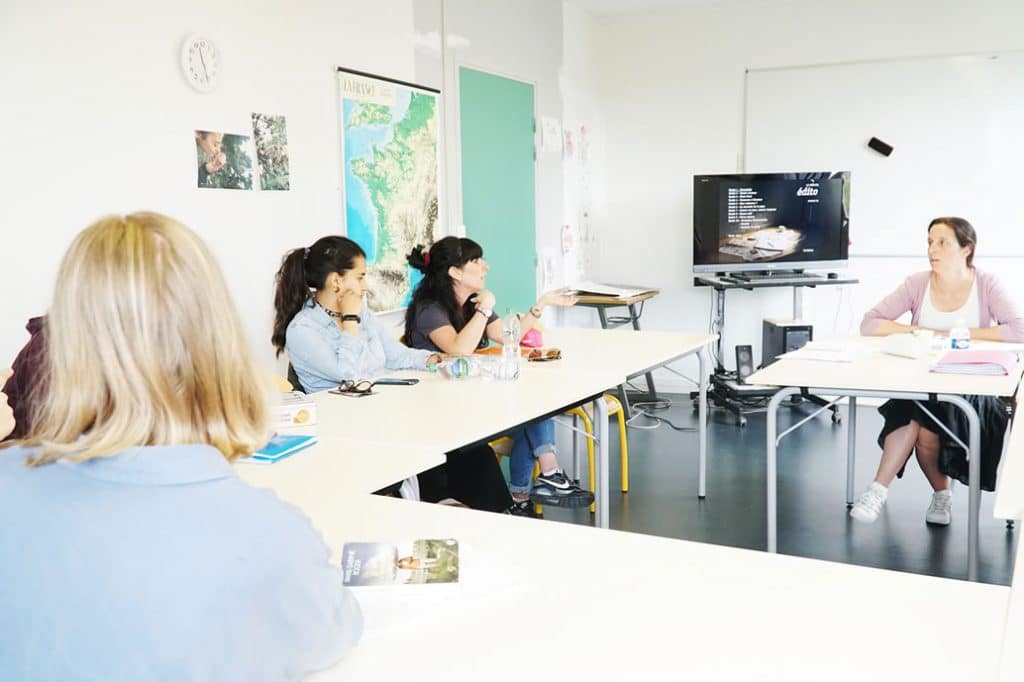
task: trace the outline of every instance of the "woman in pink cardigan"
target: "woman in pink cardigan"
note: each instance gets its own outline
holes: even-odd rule
[[[944,334],[961,320],[967,323],[972,339],[1015,342],[1024,341],[1024,318],[993,275],[979,271],[972,265],[977,240],[975,230],[967,220],[955,217],[942,217],[932,220],[928,228],[928,256],[932,270],[911,275],[896,289],[866,314],[861,325],[861,334],[881,336],[927,328]],[[901,476],[912,451],[934,491],[926,516],[927,524],[948,525],[951,520],[950,474],[967,483],[967,467],[964,452],[913,401],[891,400],[878,409],[886,421],[878,439],[883,452],[875,479],[861,495],[849,513],[854,519],[869,523],[877,519],[887,499],[888,488],[895,477]],[[993,490],[1007,417],[1005,409],[997,399],[969,397],[982,419],[982,488]],[[928,410],[956,433],[960,427],[958,410],[945,403],[929,403]],[[909,311],[911,315],[910,325],[894,321]]]

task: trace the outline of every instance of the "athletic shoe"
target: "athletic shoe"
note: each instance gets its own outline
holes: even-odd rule
[[[574,482],[567,477],[562,469],[558,468],[553,472],[549,474],[541,474],[536,478],[535,485],[544,485],[556,491],[567,492],[577,487]]]
[[[939,525],[946,526],[951,523],[951,511],[952,501],[951,490],[948,489],[934,492],[926,514],[926,523],[932,525]]]
[[[888,488],[876,482],[872,482],[868,488],[862,493],[850,511],[850,516],[854,519],[866,523],[872,523],[876,521],[886,501]]]
[[[558,469],[550,474],[538,476],[530,495],[530,500],[535,504],[571,508],[587,507],[594,502],[594,494],[582,489],[571,480],[567,478],[562,470]]]
[[[529,499],[518,501],[513,501],[513,503],[510,507],[506,509],[504,513],[514,516],[520,516],[530,518],[539,518],[539,516],[536,512],[532,503]]]

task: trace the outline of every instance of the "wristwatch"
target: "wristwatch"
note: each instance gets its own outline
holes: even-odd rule
[[[342,322],[354,322],[358,324],[361,323],[361,319],[360,315],[356,314],[345,314],[341,316]]]
[[[481,314],[486,318],[484,319],[489,319],[493,313],[492,309],[482,307],[477,307],[476,312]]]
[[[540,307],[536,305],[529,307],[529,313],[538,319],[542,316],[542,311]]]

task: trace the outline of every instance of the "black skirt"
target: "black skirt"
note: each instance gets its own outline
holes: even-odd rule
[[[959,481],[965,485],[969,485],[969,466],[965,450],[912,400],[889,400],[877,409],[885,421],[877,442],[881,448],[885,439],[891,432],[914,421],[938,436],[940,443],[938,467],[942,473]],[[1009,420],[1008,405],[998,398],[987,396],[964,396],[978,413],[980,426],[981,474],[981,489],[988,491],[995,491],[996,478],[1003,447],[1003,441]],[[949,431],[966,444],[968,440],[968,420],[959,407],[946,402],[926,401],[925,406]],[[902,477],[904,468],[900,469],[898,476]]]

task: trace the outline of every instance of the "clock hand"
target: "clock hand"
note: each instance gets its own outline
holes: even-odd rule
[[[209,81],[209,77],[208,68],[205,61],[204,54],[205,50],[200,46],[199,53],[200,59],[202,67],[203,67],[204,75],[207,81]]]

